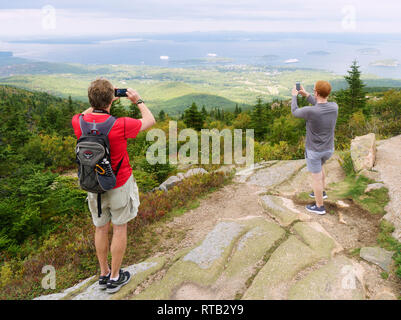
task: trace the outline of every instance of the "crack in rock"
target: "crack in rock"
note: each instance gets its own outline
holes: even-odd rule
[[[227,246],[229,246],[233,239],[240,233],[243,228],[242,226],[234,222],[221,222],[209,233],[200,246],[197,247],[190,251],[183,259],[183,261],[191,261],[197,264],[200,268],[205,269],[209,268],[215,260],[217,260],[222,254]]]

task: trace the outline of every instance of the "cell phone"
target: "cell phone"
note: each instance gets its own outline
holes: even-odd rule
[[[296,82],[296,89],[297,91],[301,90],[301,87],[300,82]]]
[[[127,89],[115,89],[115,97],[127,97],[127,93],[126,95]]]

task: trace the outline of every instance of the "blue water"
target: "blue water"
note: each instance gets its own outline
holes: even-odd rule
[[[350,35],[332,34],[328,35],[314,34],[293,35],[289,34],[275,34],[257,35],[253,34],[229,35],[198,34],[196,35],[132,36],[127,38],[141,39],[137,41],[120,40],[116,42],[110,41],[118,39],[88,39],[77,41],[66,40],[48,41],[3,42],[2,49],[12,50],[15,56],[46,61],[88,64],[126,64],[177,67],[189,67],[203,65],[228,64],[245,64],[271,66],[281,66],[297,68],[310,68],[326,70],[341,74],[345,74],[353,60],[357,59],[361,67],[362,72],[388,78],[401,78],[401,65],[394,67],[379,67],[370,65],[373,61],[388,59],[393,59],[401,63],[401,35]],[[206,61],[208,54],[213,54],[220,58],[228,58],[228,60]],[[285,63],[289,59],[297,59],[297,63]],[[159,56],[168,56],[169,60],[161,60]],[[324,54],[310,54],[317,51]]]

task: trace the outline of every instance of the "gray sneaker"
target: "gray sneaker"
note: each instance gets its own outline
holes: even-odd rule
[[[107,287],[107,282],[109,281],[110,277],[110,272],[109,275],[105,276],[100,276],[99,279],[99,287],[101,290],[105,290]]]
[[[325,191],[323,191],[323,199],[327,199],[328,197]],[[313,191],[308,195],[312,198],[315,198],[314,192]]]
[[[120,290],[122,286],[123,286],[129,282],[131,278],[131,276],[129,272],[128,271],[124,271],[120,269],[119,273],[119,277],[117,280],[113,280],[109,279],[107,283],[106,293],[114,293]]]
[[[309,210],[307,211],[315,213],[321,215],[322,215],[326,214],[325,207],[323,206],[319,207],[318,208],[316,204],[311,205],[311,204],[306,206],[306,210]]]

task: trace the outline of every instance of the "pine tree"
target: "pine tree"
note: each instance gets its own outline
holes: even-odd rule
[[[347,121],[352,114],[366,108],[366,104],[367,98],[366,99],[365,85],[360,78],[361,74],[359,69],[360,67],[355,60],[348,71],[348,75],[344,77],[348,85],[348,88],[344,90],[340,90],[336,95],[336,100],[342,110],[342,120]]]
[[[141,114],[139,109],[137,105],[133,103],[131,103],[130,108],[130,112],[129,116],[133,118],[137,119],[141,118]]]
[[[120,100],[117,100],[113,102],[110,109],[110,114],[116,117],[125,117],[127,116],[127,112],[125,108],[121,103]]]
[[[238,105],[237,103],[234,110],[234,114],[235,118],[237,117],[240,112],[238,106]]]
[[[68,100],[68,111],[71,116],[74,112],[74,109],[72,100],[71,95],[69,95]]]
[[[184,123],[185,123],[187,127],[193,128],[196,130],[200,131],[203,127],[203,123],[202,114],[198,111],[197,106],[195,102],[193,102],[190,108],[185,110],[184,115]]]
[[[202,112],[202,117],[203,121],[206,121],[208,114],[207,110],[206,109],[204,104],[202,107],[201,114]]]
[[[255,139],[259,140],[263,139],[266,132],[266,125],[262,102],[261,98],[257,98],[257,103],[252,111],[251,115],[252,125],[254,129],[254,133]]]
[[[159,121],[164,121],[166,116],[164,111],[162,109],[159,113],[158,117],[159,119]]]
[[[221,115],[220,108],[217,108],[217,113],[216,118],[217,120],[221,120]]]

